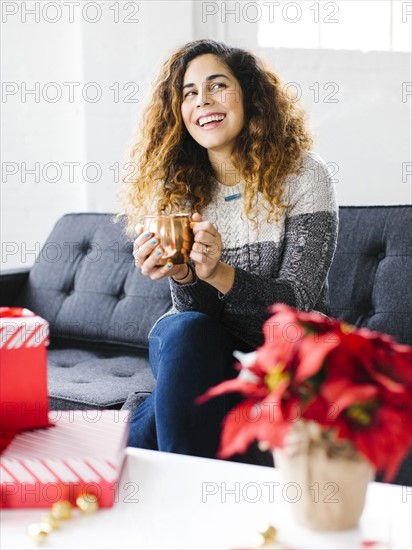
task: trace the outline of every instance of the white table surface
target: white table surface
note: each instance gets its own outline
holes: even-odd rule
[[[344,550],[359,549],[361,540],[390,541],[392,549],[407,550],[412,549],[412,488],[375,483],[369,485],[366,506],[358,528],[341,532],[316,532],[298,526],[290,517],[290,506],[282,496],[283,484],[276,469],[129,448],[119,486],[117,501],[113,508],[100,510],[92,516],[83,516],[79,513],[50,534],[43,548],[69,549],[73,548],[108,549],[248,549],[255,543],[259,527],[266,523],[273,524],[278,530],[278,540],[290,548]],[[28,524],[39,521],[42,509],[1,510],[1,534],[0,545],[2,550],[34,548],[39,546],[27,536]],[[287,498],[294,498],[293,491]]]

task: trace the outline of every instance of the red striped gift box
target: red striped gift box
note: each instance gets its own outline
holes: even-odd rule
[[[0,458],[0,506],[4,508],[47,508],[59,500],[69,500],[73,505],[80,493],[88,493],[96,495],[101,507],[111,507],[118,498],[118,482],[125,453],[129,428],[129,416],[127,411],[107,410],[83,411],[54,411],[49,413],[49,420],[55,425],[49,428],[33,430],[17,435]]]
[[[47,322],[27,309],[14,307],[0,307],[0,416],[0,436],[5,441],[9,440],[12,435],[22,430],[48,426],[47,361],[47,348],[49,336],[49,327]]]

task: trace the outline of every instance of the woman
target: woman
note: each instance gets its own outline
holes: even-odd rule
[[[194,242],[188,264],[156,267],[157,259],[162,252],[155,235],[145,233],[138,225],[134,249],[135,262],[143,274],[154,280],[169,277],[174,309],[156,322],[149,339],[149,358],[156,381],[155,390],[132,417],[129,445],[214,458],[218,447],[221,421],[234,403],[229,396],[215,399],[202,406],[193,403],[207,388],[236,375],[233,365],[233,350],[250,351],[262,343],[262,325],[268,316],[268,306],[281,301],[304,311],[315,310],[328,313],[327,275],[335,249],[337,232],[337,209],[331,177],[324,162],[309,151],[312,143],[301,109],[285,92],[279,78],[251,53],[209,40],[201,40],[184,45],[163,65],[143,121],[142,139],[132,148],[132,158],[138,165],[138,177],[128,184],[124,201],[130,230],[141,215],[149,212],[193,212]]]

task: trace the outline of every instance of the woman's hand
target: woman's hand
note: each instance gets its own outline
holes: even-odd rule
[[[143,233],[143,225],[137,223],[136,230],[138,236],[134,242],[133,251],[133,255],[135,259],[135,265],[141,269],[142,274],[149,277],[153,280],[158,280],[168,276],[184,277],[187,272],[187,265],[173,265],[170,261],[164,266],[159,266],[156,265],[160,258],[164,252],[157,239],[153,233]]]
[[[235,271],[233,267],[220,261],[223,247],[221,236],[215,226],[209,222],[203,220],[201,216],[197,213],[192,215],[194,239],[194,242],[190,256],[195,265],[196,274],[198,278],[206,282],[225,295],[233,286],[235,275]]]
[[[198,278],[206,281],[214,276],[219,267],[222,250],[222,243],[220,234],[214,225],[204,220],[200,214],[196,213],[192,217],[192,221],[195,222],[193,228],[194,242],[190,256],[194,263]]]

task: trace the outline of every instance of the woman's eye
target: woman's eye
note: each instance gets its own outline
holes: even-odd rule
[[[207,93],[215,93],[219,91],[227,88],[227,85],[224,83],[215,82],[208,85],[206,89]],[[190,90],[183,94],[183,99],[189,98],[189,97],[197,95],[198,92],[195,90]]]
[[[216,83],[211,84],[210,89],[211,92],[216,92],[227,87],[226,84],[222,83],[220,83],[216,82]]]

